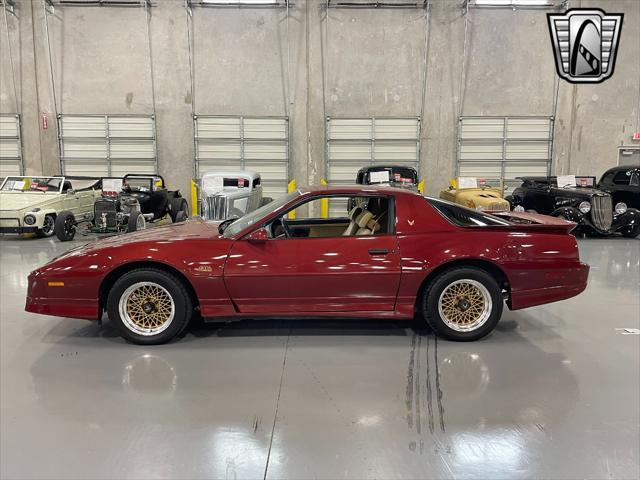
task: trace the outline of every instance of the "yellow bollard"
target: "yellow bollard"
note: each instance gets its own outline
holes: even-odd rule
[[[320,204],[321,202],[321,218],[328,218],[329,214],[329,199],[326,197],[321,199]],[[327,187],[327,182],[325,179],[321,179],[321,184],[323,187]]]
[[[450,185],[453,189],[457,189],[457,182],[455,178],[451,178],[453,179],[450,179]]]
[[[295,179],[294,179],[289,182],[287,189],[288,193],[290,193],[296,190],[296,183]],[[293,210],[288,213],[288,218],[291,219],[295,219],[295,210]]]
[[[198,195],[197,186],[196,182],[192,179],[191,180],[190,188],[191,194],[191,206],[192,216],[198,216]]]
[[[418,185],[418,189],[419,193],[423,194],[424,192],[424,180],[421,180]]]

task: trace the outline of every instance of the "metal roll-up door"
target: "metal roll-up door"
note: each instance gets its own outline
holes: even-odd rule
[[[157,153],[154,117],[149,115],[59,115],[59,122],[61,163],[63,174],[70,175],[105,176],[122,176],[128,173],[157,173]]]
[[[203,174],[211,171],[228,169],[251,170],[261,173],[264,196],[278,197],[286,193],[289,179],[289,170],[288,119],[284,117],[238,117],[197,115],[195,119],[195,148],[196,154],[195,163],[196,177],[200,178]]]
[[[23,171],[20,120],[19,114],[0,114],[0,180],[7,176],[22,175]]]
[[[326,172],[328,183],[334,185],[355,183],[357,171],[362,167],[377,164],[410,166],[418,170],[420,151],[419,139],[420,121],[418,117],[372,117],[370,118],[328,118],[327,123],[327,148],[326,152],[327,162]]]
[[[483,178],[490,182],[504,181],[507,186],[519,184],[515,177],[548,175],[551,168],[551,148],[553,137],[553,120],[548,117],[463,117],[460,121],[458,137],[458,149],[457,176],[465,176]]]

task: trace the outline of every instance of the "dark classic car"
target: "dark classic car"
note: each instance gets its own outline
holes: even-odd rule
[[[154,222],[164,219],[168,214],[174,223],[183,221],[188,218],[188,204],[179,191],[171,191],[166,188],[163,177],[159,175],[129,174],[121,178],[112,178],[106,177],[102,179],[102,197],[95,200],[93,207],[93,216],[85,223],[70,211],[61,211],[55,221],[55,233],[60,241],[72,241],[80,223],[86,228],[87,232],[99,234],[129,232],[145,229],[147,222]]]
[[[418,172],[414,168],[406,166],[380,165],[363,167],[359,170],[356,177],[356,183],[362,185],[386,184],[394,187],[407,188],[411,190],[418,191]]]
[[[614,204],[623,203],[629,208],[640,209],[640,166],[628,166],[620,166],[612,168],[606,171],[598,184],[598,188],[610,194]]]
[[[559,217],[577,223],[577,231],[606,235],[618,232],[627,237],[632,238],[640,235],[640,211],[629,207],[622,202],[614,202],[610,194],[595,187],[595,177],[576,177],[576,185],[558,186],[557,177],[521,177],[522,185],[514,190],[511,196],[507,198],[513,208]]]

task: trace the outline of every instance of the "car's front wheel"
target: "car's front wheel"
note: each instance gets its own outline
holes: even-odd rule
[[[149,268],[143,268],[130,271],[124,275],[115,283],[108,296],[107,303],[107,314],[123,338],[137,344],[149,345],[165,343],[181,333],[189,323],[193,310],[192,300],[183,283],[173,275],[165,271]]]
[[[138,211],[134,211],[129,215],[127,223],[127,232],[133,232],[143,230],[146,228],[146,219],[142,213]]]
[[[36,236],[40,238],[45,238],[50,237],[54,235],[55,221],[55,216],[50,214],[44,216],[44,220],[43,227],[36,231]]]
[[[622,228],[620,231],[623,236],[627,238],[634,238],[640,235],[640,224],[636,225],[633,225]]]
[[[431,282],[423,292],[421,306],[422,313],[426,321],[436,334],[449,340],[462,341],[471,341],[479,339],[489,334],[496,326],[501,316],[503,308],[503,302],[501,289],[496,280],[490,274],[483,270],[471,267],[453,268],[442,273]]]

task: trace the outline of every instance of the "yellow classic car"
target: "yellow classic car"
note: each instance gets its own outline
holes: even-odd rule
[[[456,181],[452,181],[452,185],[446,190],[441,191],[439,197],[442,199],[450,201],[473,209],[487,211],[510,211],[510,205],[508,201],[503,198],[502,189],[489,186],[466,186],[476,184],[475,182]]]

